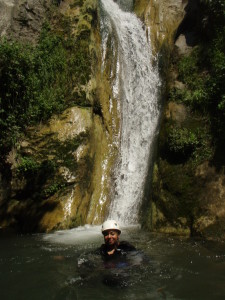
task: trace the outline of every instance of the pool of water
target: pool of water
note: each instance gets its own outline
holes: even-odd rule
[[[84,227],[76,229],[61,231],[51,234],[20,235],[14,236],[0,236],[0,299],[80,299],[191,299],[225,299],[225,244],[221,243],[199,241],[168,235],[156,234],[143,231],[136,227],[125,228],[120,240],[128,240],[139,250],[128,257],[126,263],[107,264],[94,252],[103,242],[99,227]]]

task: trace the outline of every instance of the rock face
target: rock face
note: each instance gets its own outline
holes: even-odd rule
[[[93,157],[90,148],[89,138],[93,123],[92,114],[91,109],[73,107],[68,109],[59,117],[51,119],[48,124],[37,127],[30,128],[27,132],[25,139],[21,142],[17,150],[22,158],[19,158],[15,150],[11,151],[8,156],[8,161],[11,165],[12,174],[10,187],[11,189],[11,200],[7,202],[7,212],[10,217],[10,222],[15,223],[23,231],[37,230],[42,231],[53,228],[60,224],[65,227],[71,225],[70,217],[76,215],[76,213],[88,198],[87,193],[90,182],[89,176],[92,170],[91,161]],[[85,212],[82,212],[81,221],[85,216]],[[89,160],[90,165],[86,164]]]
[[[45,1],[33,0],[22,1],[20,0],[2,0],[0,3],[0,36],[7,36],[19,40],[23,42],[35,42],[41,30],[41,26],[46,19],[47,8],[48,9],[51,2],[50,0]]]
[[[203,116],[193,112],[183,103],[179,103],[179,94],[185,93],[187,89],[184,83],[180,81],[177,66],[180,60],[191,53],[193,49],[198,43],[201,30],[201,7],[199,1],[160,1],[155,5],[155,1],[136,1],[137,7],[141,2],[145,8],[142,14],[146,18],[151,13],[157,16],[156,11],[160,11],[158,22],[153,18],[157,26],[153,25],[153,40],[156,39],[157,48],[162,56],[161,73],[166,80],[167,91],[163,95],[164,106],[158,146],[158,157],[154,167],[151,195],[151,201],[144,204],[143,224],[152,230],[168,232],[185,233],[193,236],[198,235],[214,239],[224,239],[225,235],[224,228],[225,221],[224,204],[224,173],[213,165],[212,158],[213,147],[211,140],[209,124]],[[176,88],[176,96],[171,95]],[[149,10],[149,14],[145,13]]]
[[[86,85],[74,86],[71,92],[73,97],[80,96],[81,90],[88,102],[87,107],[73,106],[69,108],[60,115],[52,117],[47,123],[27,128],[25,135],[17,145],[11,150],[6,159],[7,168],[1,172],[0,183],[1,188],[0,203],[1,210],[0,215],[0,228],[13,227],[17,230],[24,232],[43,231],[49,231],[54,229],[74,227],[88,223],[101,223],[106,215],[109,201],[110,175],[117,148],[113,143],[113,138],[119,127],[116,104],[109,103],[110,95],[110,81],[107,74],[102,77],[101,70],[101,61],[100,38],[98,29],[96,1],[89,0],[81,1],[81,6],[69,0],[61,3],[59,7],[51,7],[47,1],[39,2],[32,1],[9,3],[5,2],[5,19],[9,25],[1,23],[1,35],[6,35],[24,42],[36,43],[49,8],[54,11],[53,22],[57,23],[57,13],[69,23],[74,39],[80,34],[86,38],[86,33],[88,33],[90,55],[93,59],[92,72]],[[94,21],[91,13],[96,12]]]
[[[184,9],[187,3],[187,1],[178,0],[180,1],[172,0],[166,1],[162,0],[158,1],[148,0],[134,0],[134,9],[137,14],[145,23],[148,28],[149,33],[151,37],[151,41],[153,46],[156,52],[161,51],[164,46],[168,47],[164,44],[173,44],[174,37],[178,26],[182,20],[185,14]]]
[[[36,1],[30,0],[26,1],[2,0],[0,3],[0,36],[18,40],[22,42],[30,43],[35,43],[39,36],[43,22],[46,20],[46,12],[49,5],[50,1]],[[30,204],[22,203],[18,204],[18,199],[13,199],[18,189],[22,190],[26,183],[21,177],[20,180],[11,178],[15,166],[17,163],[16,159],[17,151],[16,149],[12,149],[8,156],[8,162],[12,167],[12,171],[8,168],[1,170],[0,181],[0,195],[1,217],[0,227],[11,227],[20,222],[23,218],[22,210],[27,211]],[[33,208],[32,209],[30,219],[38,217]],[[30,227],[32,231],[36,225]],[[17,221],[14,216],[18,217]]]
[[[4,1],[0,1],[0,34],[1,36],[6,35],[7,32],[9,27],[10,27],[12,20],[13,10],[15,5],[15,1],[11,0],[13,1],[7,0],[2,0]]]

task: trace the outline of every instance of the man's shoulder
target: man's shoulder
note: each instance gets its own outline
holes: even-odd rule
[[[126,241],[121,241],[118,248],[125,251],[135,251],[136,249],[133,245]]]

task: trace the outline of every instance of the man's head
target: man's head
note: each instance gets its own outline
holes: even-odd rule
[[[119,243],[119,238],[121,231],[118,224],[119,223],[114,220],[106,220],[102,225],[102,233],[104,237],[105,243],[106,245],[110,247],[114,247],[118,245]]]

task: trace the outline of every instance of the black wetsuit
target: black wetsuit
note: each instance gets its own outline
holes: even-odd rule
[[[129,258],[129,253],[133,252],[131,251],[136,251],[136,248],[128,242],[123,241],[119,243],[113,254],[110,255],[107,253],[108,249],[106,244],[102,244],[100,248],[97,250],[97,254],[101,255],[102,259],[103,259],[104,265],[105,270],[109,270],[111,272],[107,273],[104,273],[102,281],[103,281],[103,283],[109,286],[117,286],[124,287],[128,285],[129,278],[129,274],[127,272],[127,268],[131,267],[130,266]]]
[[[136,248],[132,245],[129,243],[125,241],[121,241],[118,246],[115,250],[113,254],[109,255],[107,252],[108,249],[106,244],[102,244],[100,248],[99,248],[97,252],[102,256],[104,260],[109,260],[126,256],[127,253],[131,251],[136,251]]]

